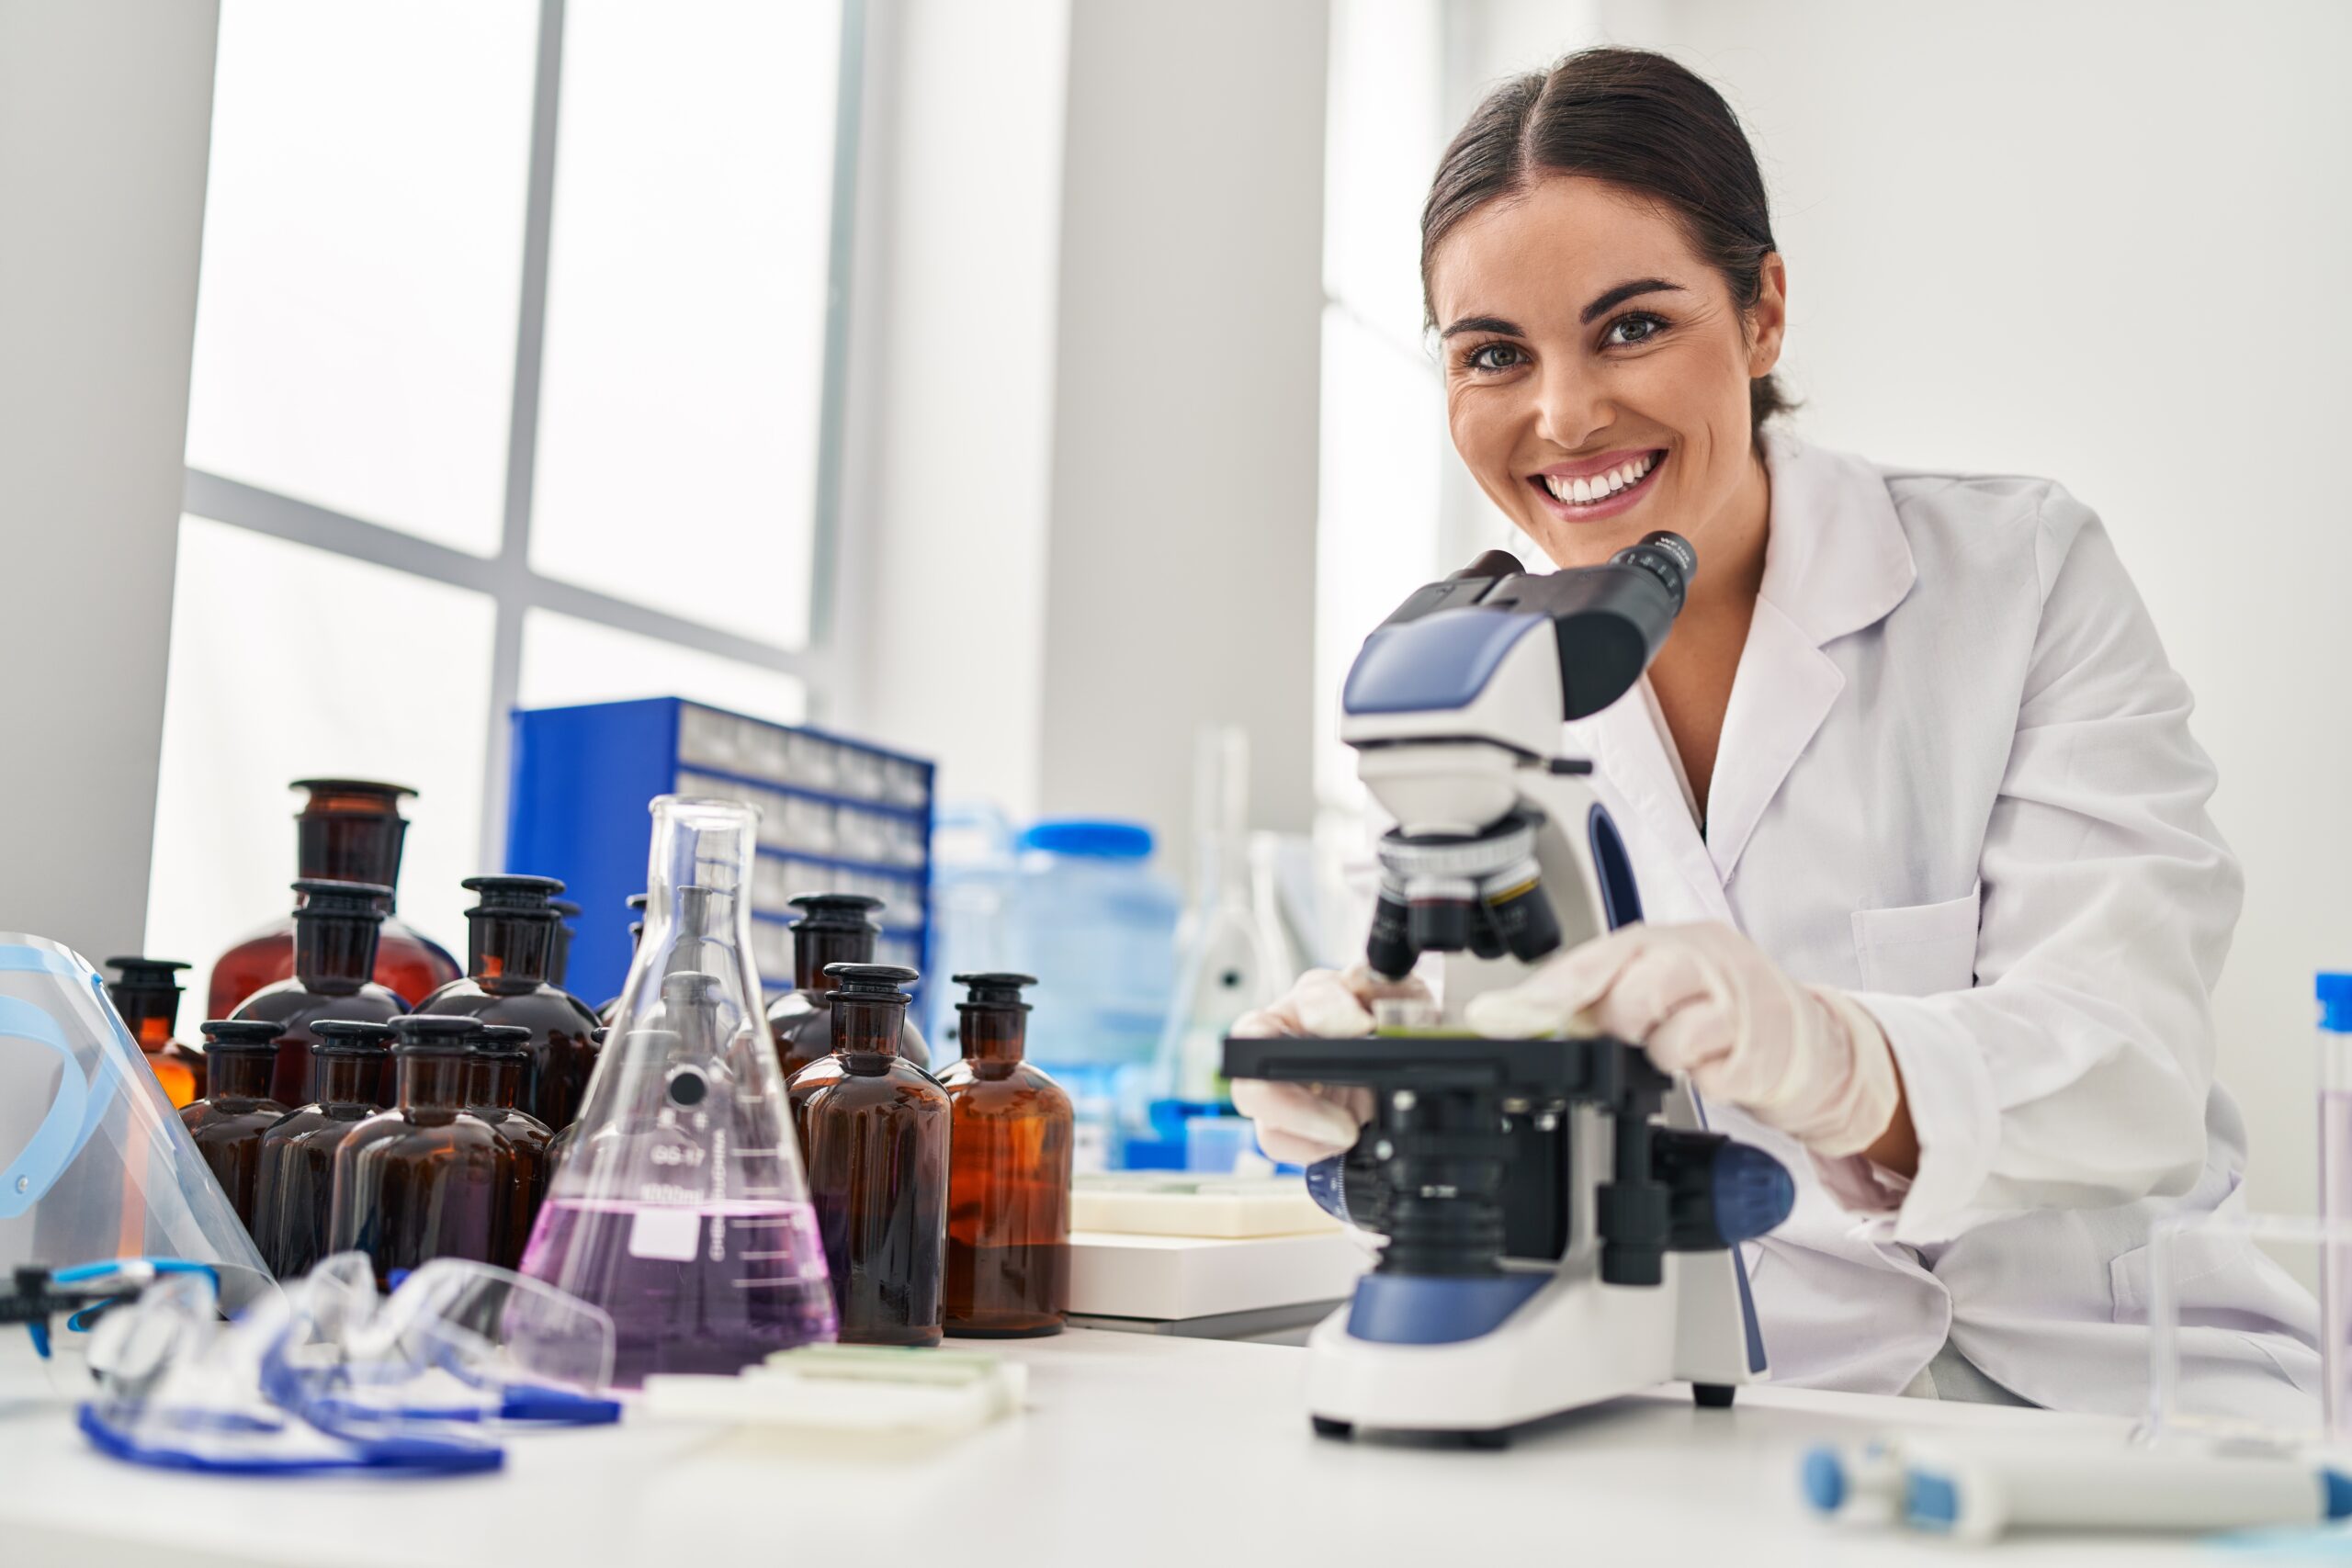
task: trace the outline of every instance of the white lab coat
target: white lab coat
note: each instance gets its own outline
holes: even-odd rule
[[[1775,1381],[1886,1394],[1904,1391],[1946,1343],[2017,1394],[2049,1407],[2135,1415],[2146,1408],[2150,1224],[2177,1211],[2238,1212],[2246,1139],[2238,1109],[2217,1084],[2211,998],[2242,902],[2242,873],[2205,812],[2216,773],[2187,728],[2192,703],[2098,518],[2054,482],[2036,479],[1894,470],[1773,434],[1770,541],[1761,592],[1725,715],[1703,839],[1647,683],[1603,714],[1568,728],[1627,837],[1651,921],[1728,920],[1799,979],[1849,989],[1887,1032],[1923,1153],[1908,1188],[1857,1161],[1820,1168],[1790,1140],[1723,1106],[1710,1108],[1714,1125],[1774,1151],[1800,1179],[1796,1213],[1747,1255]],[[2308,1419],[2318,1386],[2315,1310],[2308,1293],[2245,1242],[2190,1236],[2185,1267],[2187,1402],[2265,1418]]]

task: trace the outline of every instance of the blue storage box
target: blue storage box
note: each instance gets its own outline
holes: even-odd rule
[[[876,961],[903,964],[928,974],[930,852],[935,769],[931,762],[818,729],[783,726],[673,697],[514,712],[506,870],[560,877],[582,908],[566,987],[595,1005],[619,991],[631,953],[626,898],[644,891],[653,796],[667,794],[738,798],[761,810],[752,901],[755,962],[771,998],[792,987],[789,898],[816,891],[865,894],[884,901]]]

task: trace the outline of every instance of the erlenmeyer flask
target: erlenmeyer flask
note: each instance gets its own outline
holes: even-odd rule
[[[635,1387],[653,1372],[730,1373],[778,1349],[834,1337],[836,1319],[822,1251],[750,950],[749,893],[756,814],[736,802],[663,796],[655,799],[645,930],[587,1091],[574,1136],[551,1180],[520,1270],[605,1310],[616,1325],[614,1382]]]
[[[1179,982],[1160,1043],[1157,1092],[1191,1100],[1217,1100],[1227,1095],[1218,1067],[1224,1037],[1244,1013],[1271,1004],[1295,977],[1282,944],[1253,900],[1248,817],[1249,751],[1247,732],[1234,726],[1206,726],[1196,736],[1194,833],[1197,874],[1193,904],[1178,931]]]

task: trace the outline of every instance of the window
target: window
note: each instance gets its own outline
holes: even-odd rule
[[[673,693],[790,722],[824,710],[828,593],[860,73],[862,0],[223,0],[149,923],[148,950],[204,962],[290,906],[292,777],[377,776],[416,786],[401,913],[447,943],[462,941],[460,877],[501,863],[510,709]]]

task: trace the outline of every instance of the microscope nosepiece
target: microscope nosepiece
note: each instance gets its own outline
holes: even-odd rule
[[[1413,943],[1419,950],[1449,953],[1463,951],[1469,943],[1471,929],[1471,905],[1468,897],[1448,897],[1432,898],[1416,898],[1410,902],[1408,930]]]

